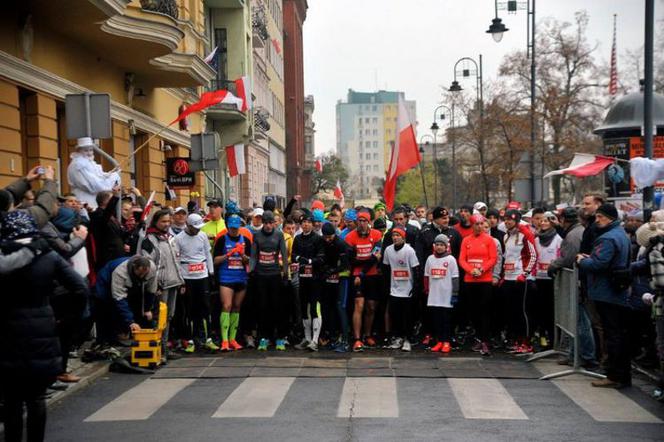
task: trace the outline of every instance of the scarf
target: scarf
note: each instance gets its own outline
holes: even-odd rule
[[[557,232],[555,228],[550,228],[550,229],[538,232],[537,235],[540,241],[540,243],[543,247],[547,247],[550,245],[557,234]]]
[[[171,235],[167,232],[164,232],[154,227],[150,227],[146,230],[146,234],[152,234],[162,241],[168,241]]]

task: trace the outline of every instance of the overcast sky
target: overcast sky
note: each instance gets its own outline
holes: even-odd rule
[[[526,11],[520,11],[515,15],[507,15],[507,11],[498,11],[509,30],[500,43],[495,43],[486,31],[494,15],[494,0],[308,0],[309,8],[304,28],[305,92],[315,97],[316,154],[336,149],[335,106],[338,100],[345,99],[349,88],[359,91],[372,91],[383,89],[404,91],[407,99],[417,100],[418,139],[431,124],[434,110],[440,100],[440,85],[449,86],[453,78],[453,67],[458,58],[483,56],[483,71],[486,82],[496,78],[500,61],[505,54],[526,47]],[[547,17],[573,22],[575,11],[586,10],[589,15],[588,37],[591,43],[600,43],[596,55],[599,62],[610,59],[613,13],[617,14],[618,73],[634,67],[625,65],[624,51],[639,49],[643,44],[644,0],[541,0],[536,3],[537,22]],[[664,0],[656,0],[656,18],[664,18]],[[463,86],[472,91],[473,82],[466,80]]]

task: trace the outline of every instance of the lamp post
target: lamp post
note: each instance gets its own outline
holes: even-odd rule
[[[450,115],[450,126],[454,131],[454,103],[452,103],[452,109],[445,105],[439,105],[434,111],[433,121],[431,129],[434,134],[434,139],[439,128],[436,121],[436,116],[439,110],[446,110]],[[454,133],[452,139],[452,164],[453,186],[453,208],[456,208],[456,151]],[[438,190],[437,177],[438,173],[436,149],[436,145],[434,143],[434,163],[435,185],[435,193],[436,197],[435,204],[439,204],[438,195]],[[440,112],[440,120],[445,120],[445,114]]]
[[[653,159],[653,136],[654,132],[653,123],[653,81],[654,27],[654,0],[645,0],[645,33],[644,56],[644,124],[643,128],[644,142],[644,152],[646,158]],[[654,186],[649,186],[643,189],[643,198],[644,220],[649,220],[653,208],[654,194]]]
[[[476,78],[477,99],[480,115],[479,140],[479,147],[481,152],[483,152],[484,144],[483,122],[484,120],[483,92],[482,58],[482,57],[480,53],[478,64],[473,58],[465,57],[458,59],[454,66],[454,79],[449,89],[449,91],[454,93],[462,91],[463,89],[457,80],[457,73],[460,72],[463,77],[469,77],[473,75],[473,71],[467,68],[464,68],[458,71],[458,65],[462,62],[468,62],[473,64],[475,68],[474,74]],[[485,203],[489,205],[489,196],[488,193],[485,197]],[[455,178],[456,176],[456,169],[455,171]]]
[[[535,113],[536,109],[536,47],[535,43],[536,29],[535,0],[528,0],[524,3],[527,9],[527,55],[531,57],[530,74],[530,84],[531,106],[530,113],[531,131],[530,135],[531,149],[528,162],[529,167],[530,197],[531,206],[534,207],[535,203],[535,169],[534,171],[535,157],[536,123]],[[510,29],[503,26],[498,16],[498,0],[495,0],[495,9],[496,17],[486,32],[491,34],[496,42],[502,41],[502,34]],[[513,0],[507,2],[507,10],[512,13],[516,13],[517,9],[523,9],[524,2],[518,2]]]
[[[425,199],[425,204],[428,208],[429,207],[426,187],[424,174],[423,161],[420,161],[419,164],[420,171],[423,191]],[[420,154],[424,154],[424,150],[422,146],[423,142],[423,139],[427,137],[431,137],[429,136],[431,135],[425,134],[420,137],[420,146],[419,148]],[[425,143],[428,144],[428,142]],[[435,139],[434,142],[435,144]]]

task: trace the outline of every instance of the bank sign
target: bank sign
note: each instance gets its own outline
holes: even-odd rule
[[[166,158],[166,177],[167,185],[172,188],[192,188],[195,184],[195,173],[190,169],[189,158],[182,157]]]
[[[604,155],[628,161],[633,158],[644,156],[645,151],[643,137],[626,137],[620,138],[604,139]],[[630,176],[629,164],[624,163],[617,163],[624,169],[624,180],[620,183],[616,184],[612,184],[608,177],[605,178],[606,187],[605,192],[612,198],[629,197],[635,193],[639,192]],[[653,146],[653,156],[655,159],[660,158],[664,158],[664,136],[655,136]],[[664,191],[664,182],[660,181],[655,184],[655,191],[659,192]]]

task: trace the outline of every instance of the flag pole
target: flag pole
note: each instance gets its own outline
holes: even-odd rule
[[[140,145],[132,152],[129,155],[125,160],[113,169],[115,171],[116,169],[119,170],[128,165],[131,160],[131,158],[135,156],[142,148],[149,144],[150,140],[151,141],[170,127],[173,123],[163,127],[157,132],[148,138],[145,142]]]

